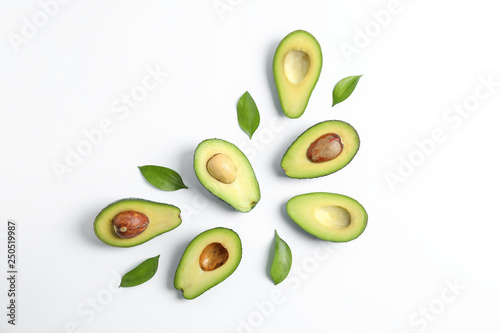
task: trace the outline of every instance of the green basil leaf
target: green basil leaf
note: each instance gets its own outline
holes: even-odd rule
[[[280,238],[275,229],[275,249],[273,261],[271,267],[271,276],[275,284],[276,285],[282,282],[287,276],[291,268],[292,262],[292,254],[290,249],[287,243]]]
[[[183,182],[179,174],[175,171],[171,169],[165,167],[150,165],[139,167],[140,171],[146,180],[152,185],[162,190],[169,191],[173,191],[184,188],[188,188]]]
[[[332,107],[337,104],[342,102],[348,98],[352,93],[357,86],[358,82],[362,75],[357,76],[353,76],[347,77],[339,81],[335,86],[333,92],[333,102]]]
[[[253,134],[259,126],[260,122],[260,115],[257,107],[254,100],[251,96],[247,90],[240,98],[237,105],[237,114],[238,122],[240,126],[243,130],[249,137],[251,139]]]
[[[119,287],[131,287],[139,285],[147,281],[152,278],[155,274],[157,270],[158,266],[158,262],[160,255],[147,259],[130,271],[123,276]]]

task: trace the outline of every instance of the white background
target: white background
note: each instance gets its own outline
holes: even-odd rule
[[[499,332],[500,301],[498,193],[499,177],[498,143],[500,62],[498,11],[491,0],[465,1],[402,0],[393,6],[391,1],[260,1],[256,0],[136,1],[68,1],[44,23],[41,3],[33,1],[1,2],[0,14],[0,184],[1,188],[0,283],[0,331],[5,332],[315,332]],[[249,155],[261,187],[262,200],[249,214],[238,213],[203,189],[192,170],[192,155],[198,143],[213,136],[233,142]],[[351,122],[361,137],[361,149],[347,168],[323,178],[304,180],[287,179],[278,165],[288,145],[309,126],[329,118]],[[233,275],[195,300],[184,300],[173,286],[173,275],[185,247],[200,231],[219,226],[233,228],[243,240],[243,260]],[[273,52],[283,36],[296,29],[306,29],[319,40],[323,53],[323,70],[304,115],[295,121],[284,117],[279,107],[271,67]],[[184,221],[178,228],[137,247],[125,249],[106,246],[94,236],[92,226],[96,214],[111,201],[133,196],[180,206]],[[347,244],[330,244],[306,234],[287,217],[284,206],[291,196],[314,191],[327,191],[349,195],[364,205],[369,215],[368,227],[361,237]],[[16,327],[7,324],[6,225],[8,218],[18,222],[18,303]],[[177,169],[190,189],[163,193],[145,182],[136,167],[150,163]],[[268,269],[275,228],[292,249],[295,266],[286,281],[275,287],[269,276]],[[68,151],[84,144],[86,131],[98,128],[103,119],[110,119],[112,128],[71,171],[58,178],[52,166],[66,162]],[[113,104],[141,85],[150,67],[170,74],[126,115],[114,112]],[[260,109],[261,123],[251,142],[237,124],[236,101],[248,89]],[[144,259],[161,254],[157,275],[144,285],[115,292],[121,276]],[[345,76],[364,74],[351,98],[331,109],[331,92],[336,82]],[[38,15],[42,20],[35,32],[16,46],[10,40]],[[429,144],[434,131],[442,132],[441,142]],[[461,117],[452,108],[465,106],[470,110]],[[427,142],[426,155],[416,142]],[[396,8],[390,16],[379,14],[389,8]],[[386,176],[402,177],[391,185]],[[344,53],[347,44],[358,53]],[[481,79],[495,82],[485,87]]]

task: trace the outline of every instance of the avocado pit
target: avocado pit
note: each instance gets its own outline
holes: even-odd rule
[[[348,210],[340,206],[328,205],[317,208],[315,212],[315,218],[323,225],[333,229],[344,229],[348,227],[351,223],[351,215]]]
[[[225,184],[230,184],[234,182],[236,178],[236,168],[232,160],[225,154],[217,153],[210,158],[207,163],[206,167],[208,172],[212,177],[221,182]]]
[[[221,243],[215,242],[206,246],[200,255],[199,259],[199,263],[200,267],[203,271],[212,271],[220,267],[226,263],[229,257],[229,253],[225,247]]]
[[[284,66],[284,73],[288,81],[294,84],[298,84],[304,80],[308,73],[311,66],[311,60],[309,56],[306,52],[299,50],[292,50],[285,55]]]
[[[144,214],[139,212],[133,211],[125,211],[116,215],[113,219],[113,224],[114,230],[117,236],[121,238],[127,239],[135,237],[139,235],[145,231],[149,224],[149,218]]]
[[[315,141],[311,143],[306,153],[308,160],[314,163],[318,163],[327,162],[332,160],[339,156],[343,149],[343,144],[342,144],[340,136],[334,133],[328,133],[318,137]]]

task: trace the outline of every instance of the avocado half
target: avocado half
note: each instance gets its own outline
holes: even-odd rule
[[[321,239],[334,242],[348,242],[360,236],[366,228],[368,217],[367,213],[363,206],[357,201],[350,197],[344,195],[324,192],[314,192],[296,196],[292,198],[287,202],[286,209],[288,214],[292,220],[309,233]]]
[[[320,45],[313,35],[306,31],[302,30],[296,30],[284,37],[277,47],[273,60],[273,68],[274,78],[281,106],[284,113],[288,118],[298,118],[303,114],[305,110],[313,90],[319,78],[322,67],[322,53]]]
[[[347,165],[355,156],[360,146],[360,140],[356,130],[349,124],[345,122],[337,120],[331,120],[319,123],[311,127],[302,133],[289,147],[282,158],[281,165],[287,176],[293,178],[313,178],[328,175],[341,169]],[[315,160],[310,157],[312,151],[318,158]],[[327,156],[322,160],[323,156]]]
[[[237,233],[230,229],[219,227],[202,232],[191,241],[185,250],[183,254],[175,274],[174,283],[175,288],[183,292],[183,297],[187,299],[193,299],[201,295],[206,291],[220,283],[232,274],[236,269],[241,261],[242,253],[242,248],[241,241]]]
[[[135,198],[129,198],[116,201],[103,208],[94,220],[94,231],[96,236],[103,242],[111,246],[124,247],[132,247],[143,243],[157,236],[173,229],[181,224],[180,209],[173,205]],[[143,213],[149,220],[149,224],[143,232],[132,238],[120,238],[115,231],[113,220],[118,214],[129,211]]]
[[[260,199],[260,187],[252,167],[249,161],[240,149],[231,143],[221,139],[207,139],[199,144],[195,150],[194,159],[194,167],[195,173],[200,182],[204,186],[213,194],[233,207],[237,210],[243,212],[249,212],[257,204]]]

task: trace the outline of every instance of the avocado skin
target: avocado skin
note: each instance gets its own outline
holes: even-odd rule
[[[116,247],[133,247],[144,243],[160,235],[176,228],[182,223],[181,212],[179,208],[173,205],[140,198],[129,197],[129,198],[118,199],[112,202],[102,209],[97,215],[94,221],[93,226],[94,233],[99,240],[108,245]],[[139,236],[135,237],[135,239],[129,239],[127,240],[118,238],[111,229],[109,234],[103,234],[97,230],[102,219],[107,213],[117,205],[127,203],[143,204],[156,206],[160,206],[166,209],[168,208],[177,213],[177,220],[170,227],[152,235],[148,238],[143,238]],[[151,223],[156,223],[150,220],[148,228],[151,228]],[[122,209],[119,211],[124,211],[129,209]]]

